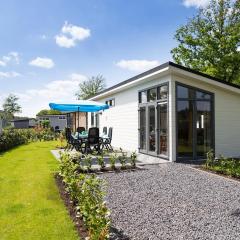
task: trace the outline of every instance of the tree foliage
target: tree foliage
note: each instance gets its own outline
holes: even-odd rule
[[[79,100],[82,99],[87,99],[93,96],[101,91],[105,89],[105,78],[101,75],[96,75],[98,76],[93,76],[87,80],[79,84],[79,89],[76,95]]]
[[[61,114],[61,112],[57,110],[55,110],[49,109],[51,110],[48,109],[44,109],[40,111],[37,113],[37,116],[48,115],[56,115]]]
[[[186,25],[180,27],[175,34],[175,39],[179,42],[178,46],[171,51],[174,61],[179,64],[186,66],[224,80],[230,82],[240,83],[240,14],[240,0],[212,0],[207,8],[200,9],[197,15],[188,21]]]
[[[13,118],[15,113],[17,113],[21,112],[21,107],[18,103],[19,98],[15,95],[14,94],[10,94],[4,101],[3,105],[2,105],[4,114],[6,119],[11,119]]]

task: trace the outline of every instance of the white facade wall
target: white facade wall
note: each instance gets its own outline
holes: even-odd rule
[[[205,83],[201,81],[194,80],[190,78],[183,77],[177,76],[173,76],[173,82],[177,81],[185,84],[205,90],[214,93],[215,97],[215,150],[217,156],[221,154],[229,157],[232,156],[240,156],[240,98],[240,94],[218,87],[214,85]],[[176,126],[173,130],[175,132],[176,130]]]
[[[166,83],[170,81],[170,76],[168,75],[138,85],[125,90],[116,94],[110,95],[105,98],[97,99],[97,101],[105,103],[106,100],[114,98],[115,100],[115,106],[109,109],[104,111],[100,116],[100,133],[104,126],[113,127],[113,131],[112,146],[116,148],[122,148],[129,151],[133,151],[138,150],[138,92],[147,88],[159,85],[166,82]],[[88,126],[91,126],[91,116],[89,113],[88,120]]]
[[[231,91],[232,88],[209,79],[197,76],[191,73],[183,73],[175,71],[174,72],[151,80],[147,80],[136,85],[113,94],[109,94],[105,97],[98,97],[94,100],[105,103],[105,101],[114,98],[115,100],[115,106],[103,112],[100,116],[100,122],[99,126],[101,131],[104,126],[108,127],[113,127],[113,135],[112,144],[116,149],[121,147],[126,150],[133,151],[138,150],[138,92],[142,90],[156,86],[165,83],[169,84],[169,133],[168,143],[169,149],[169,161],[176,161],[176,82],[178,82],[214,93],[215,115],[215,147],[216,155],[222,154],[226,156],[240,156],[240,90]],[[88,120],[88,126],[91,126],[91,116],[89,113]]]

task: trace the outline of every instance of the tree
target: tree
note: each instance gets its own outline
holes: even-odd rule
[[[179,28],[175,35],[175,39],[179,42],[178,46],[171,51],[174,61],[179,64],[183,65],[208,74],[226,81],[231,82],[240,83],[240,50],[239,52],[240,44],[240,0],[211,0],[210,4],[206,8],[200,9],[197,15],[188,21],[186,25]]]
[[[93,96],[101,91],[105,89],[105,78],[101,75],[96,75],[98,76],[93,76],[87,80],[79,84],[79,90],[76,94],[77,98],[80,99],[87,99]]]
[[[47,109],[44,109],[40,111],[37,113],[37,116],[46,115],[56,115],[61,114],[61,112],[57,110],[55,110],[49,109],[51,110]]]
[[[11,119],[14,118],[14,114],[17,113],[21,112],[21,107],[18,103],[19,98],[13,94],[9,94],[9,95],[4,101],[3,105],[2,105],[5,116],[7,119]]]

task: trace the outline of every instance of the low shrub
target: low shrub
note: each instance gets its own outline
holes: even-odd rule
[[[137,157],[136,150],[134,153],[133,151],[130,157],[131,163],[131,165],[134,169],[136,166]]]
[[[24,144],[28,142],[31,137],[31,135],[28,131],[22,130],[18,130],[10,129],[8,130],[4,130],[0,136],[0,152],[2,152],[10,149],[16,146]]]
[[[102,171],[103,170],[105,169],[103,168],[107,167],[105,165],[104,156],[102,153],[101,155],[97,157],[97,161]]]
[[[104,182],[93,174],[87,174],[79,173],[79,163],[74,160],[68,153],[62,153],[60,159],[59,175],[61,176],[65,184],[66,190],[69,194],[76,207],[77,217],[81,216],[88,230],[89,234],[89,238],[92,240],[102,240],[109,239],[109,230],[110,224],[109,211],[104,201],[105,193],[102,189],[103,189]]]
[[[87,155],[82,159],[86,167],[88,172],[90,172],[92,169],[92,157],[89,155]]]
[[[228,158],[227,158],[222,155],[221,155],[217,158],[214,157],[214,154],[212,150],[210,150],[207,154],[207,159],[205,163],[205,168],[212,171],[223,174],[235,177],[240,177],[240,159]]]
[[[8,129],[5,129],[0,135],[0,152],[6,151],[14,147],[33,141],[45,141],[54,140],[58,138],[58,134],[54,132],[49,129],[40,128],[28,129],[17,129],[12,128]]]
[[[110,166],[112,170],[115,170],[116,169],[116,165],[117,155],[118,154],[114,153],[109,156]]]
[[[127,158],[127,153],[124,152],[122,148],[120,148],[120,154],[118,158],[119,161],[121,165],[121,168],[124,169],[126,168]]]

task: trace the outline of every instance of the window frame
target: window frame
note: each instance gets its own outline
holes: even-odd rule
[[[169,82],[166,82],[156,85],[146,88],[139,90],[138,91],[138,104],[143,104],[159,102],[164,101],[168,101],[169,99]],[[167,86],[168,91],[167,93],[167,97],[163,99],[160,98],[159,89],[163,86]],[[156,100],[154,101],[148,101],[149,97],[149,95],[148,91],[152,89],[156,89],[157,93],[156,96]],[[146,91],[147,93],[147,102],[142,103],[141,98],[141,93]]]
[[[155,131],[156,139],[156,146],[155,152],[148,151],[148,149],[142,151],[139,146],[138,150],[139,153],[145,154],[163,159],[168,160],[169,160],[170,156],[168,155],[170,154],[169,147],[169,94],[169,82],[163,82],[163,83],[146,88],[138,91],[138,111],[139,113],[140,107],[145,107],[146,115],[146,147],[148,148],[148,121],[149,116],[148,112],[149,110],[148,108],[153,105],[154,105],[155,109],[155,118],[156,126],[157,131]],[[159,139],[160,135],[158,129],[159,131],[159,123],[157,120],[158,115],[158,111],[157,107],[159,103],[160,104],[162,103],[166,103],[167,105],[167,155],[163,155],[159,154]],[[141,92],[147,91],[156,88],[157,92],[156,101],[151,102],[141,103]],[[163,99],[159,99],[159,88],[163,86],[167,86],[167,97]],[[139,133],[140,126],[139,115],[138,117],[138,147],[139,145],[140,147],[140,142]]]
[[[212,137],[212,147],[214,154],[215,152],[215,95],[213,92],[193,86],[180,82],[176,81],[175,84],[175,113],[176,131],[175,135],[176,147],[176,161],[187,160],[192,159],[190,160],[195,160],[199,159],[196,153],[195,146],[197,140],[195,136],[195,134],[194,133],[192,138],[193,146],[193,156],[189,158],[187,157],[183,158],[179,158],[178,153],[178,110],[177,105],[178,107],[178,101],[192,101],[194,105],[193,107],[195,112],[195,110],[197,101],[210,102],[211,108],[211,115],[212,121],[211,119]],[[179,86],[184,87],[192,90],[194,93],[192,98],[186,98],[178,97],[178,91],[177,87]],[[212,97],[209,99],[205,99],[197,98],[197,91],[205,93],[210,95]],[[195,114],[193,114],[193,122],[192,127],[194,130],[195,118]]]

